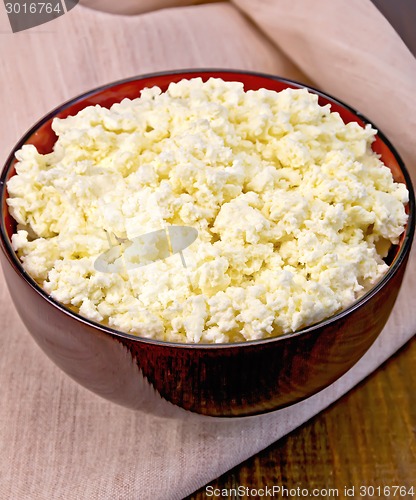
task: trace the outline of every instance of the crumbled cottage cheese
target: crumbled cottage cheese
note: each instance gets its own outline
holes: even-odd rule
[[[316,96],[304,90],[285,90],[279,93],[262,89],[245,92],[241,83],[211,79],[205,83],[197,78],[170,85],[165,94],[157,87],[144,90],[139,99],[122,101],[108,109],[96,106],[86,108],[73,117],[53,120],[53,128],[58,137],[53,153],[41,156],[33,146],[25,145],[17,154],[16,174],[8,183],[10,212],[19,224],[12,241],[26,271],[56,300],[78,310],[81,315],[128,333],[170,341],[216,343],[258,339],[294,331],[330,316],[349,305],[379,280],[389,267],[382,260],[391,244],[396,244],[407,220],[404,205],[409,199],[405,185],[394,182],[390,171],[370,149],[376,132],[369,125],[364,128],[355,123],[344,124],[338,113],[330,113],[330,106],[319,107]],[[109,235],[130,239],[169,225],[191,226],[198,230],[198,239],[184,251],[187,267],[183,268],[178,254],[126,272],[104,274],[93,267],[98,256],[109,249]]]

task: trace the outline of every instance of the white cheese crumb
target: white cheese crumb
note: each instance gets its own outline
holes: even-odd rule
[[[388,268],[383,259],[390,245],[397,243],[407,221],[405,206],[409,196],[405,186],[394,181],[391,173],[370,149],[376,130],[353,123],[344,124],[339,115],[318,104],[317,96],[304,90],[244,91],[242,83],[211,79],[205,83],[197,78],[170,85],[166,93],[157,88],[145,89],[137,100],[126,99],[108,109],[96,106],[86,108],[75,116],[52,121],[58,139],[52,153],[41,156],[33,146],[24,146],[17,154],[16,175],[8,182],[9,208],[19,227],[11,241],[26,270],[55,299],[78,310],[81,315],[128,333],[168,341],[217,343],[259,339],[295,331],[329,317],[352,303],[382,277]],[[111,237],[131,239],[170,225],[192,226],[198,230],[198,239],[183,252],[188,266],[184,269],[178,254],[126,272],[109,274],[95,270],[94,261],[109,248]]]

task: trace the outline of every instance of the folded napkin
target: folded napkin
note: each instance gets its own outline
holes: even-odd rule
[[[389,136],[407,161],[415,180],[416,164],[410,129],[415,129],[416,62],[389,24],[368,0],[315,0],[313,10],[307,0],[256,0],[235,0],[235,5],[224,3],[175,8],[129,17],[101,13],[79,6],[55,21],[18,35],[9,34],[7,19],[0,8],[0,74],[2,83],[2,116],[0,120],[0,143],[3,157],[28,126],[55,105],[85,90],[110,81],[150,71],[189,67],[223,67],[257,70],[315,83],[363,111]],[[375,369],[413,336],[416,329],[416,313],[412,300],[416,286],[416,250],[411,255],[403,286],[392,315],[382,334],[363,358],[344,376],[325,390],[294,406],[262,416],[230,421],[185,417],[181,420],[159,418],[123,408],[102,399],[76,384],[51,363],[34,343],[14,310],[3,280],[0,281],[0,305],[2,332],[0,338],[0,500],[89,499],[181,499],[283,436],[331,404]]]

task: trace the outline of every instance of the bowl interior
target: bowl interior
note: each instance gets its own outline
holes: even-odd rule
[[[278,91],[288,88],[307,88],[318,96],[320,105],[331,104],[331,110],[339,113],[345,123],[354,121],[362,126],[371,122],[362,115],[343,103],[317,90],[296,82],[268,75],[238,71],[216,70],[188,70],[179,72],[169,72],[136,77],[107,85],[82,95],[65,103],[51,112],[38,122],[17,144],[7,160],[1,179],[2,197],[2,220],[5,230],[6,245],[15,263],[22,269],[11,248],[10,239],[16,228],[15,220],[10,216],[6,202],[7,194],[5,184],[15,173],[15,152],[26,144],[33,144],[42,155],[51,152],[57,138],[51,127],[52,122],[55,117],[62,118],[75,115],[87,106],[98,105],[109,108],[113,104],[119,102],[125,98],[133,99],[139,97],[142,89],[156,85],[165,91],[171,82],[198,77],[205,81],[212,77],[221,78],[226,81],[239,81],[243,83],[245,90],[257,90],[261,88]],[[383,134],[379,131],[372,145],[373,150],[380,155],[381,159],[390,169],[396,182],[405,183],[410,192],[410,203],[406,206],[407,213],[411,215],[408,222],[407,230],[402,234],[398,245],[393,247],[387,259],[389,266],[401,255],[405,241],[411,237],[413,221],[413,191],[410,178],[400,158]]]

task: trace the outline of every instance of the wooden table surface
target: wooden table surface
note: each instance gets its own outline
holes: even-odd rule
[[[353,498],[388,498],[388,490],[379,494],[377,490],[360,490],[360,486],[406,486],[406,496],[400,496],[398,491],[394,497],[391,489],[391,498],[412,498],[416,497],[416,339],[415,337],[369,377],[326,410],[284,438],[209,484],[210,488],[225,489],[236,488],[240,485],[257,490],[275,485],[285,486],[288,490],[300,487],[310,490],[336,488],[340,498],[345,498],[344,487],[355,487]],[[205,500],[209,491],[204,487],[191,496],[189,500]],[[256,498],[256,496],[237,496],[230,494],[227,498]],[[321,495],[320,498],[336,498],[329,495]],[[287,498],[277,495],[273,498]],[[414,496],[410,493],[413,485]]]

